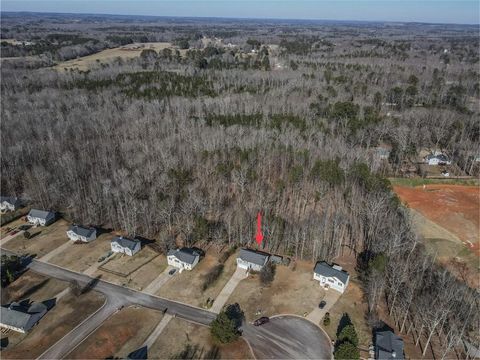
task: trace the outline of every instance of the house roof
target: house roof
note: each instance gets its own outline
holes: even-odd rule
[[[346,284],[348,280],[349,276],[349,274],[345,271],[338,267],[331,266],[327,263],[323,261],[316,263],[314,270],[315,273],[327,277],[335,277],[343,283]]]
[[[51,213],[53,212],[48,211],[35,209],[31,209],[28,215],[35,218],[46,219],[50,216],[55,214]]]
[[[97,230],[94,228],[85,227],[77,225],[72,225],[69,227],[69,231],[71,231],[80,236],[89,237]]]
[[[394,359],[395,360],[404,359],[403,348],[403,341],[400,337],[396,335],[391,331],[383,331],[375,333],[375,350],[377,355],[377,359],[388,360]]]
[[[10,204],[15,205],[19,203],[20,199],[16,197],[2,196],[0,196],[0,203],[6,202]]]
[[[201,255],[198,252],[193,249],[184,247],[184,248],[179,249],[175,250],[170,250],[167,255],[169,256],[173,255],[174,256],[181,261],[185,263],[192,264],[196,261],[195,260]]]
[[[241,249],[238,258],[242,259],[244,261],[258,265],[263,266],[269,258],[269,254],[249,249]]]
[[[118,244],[124,248],[129,248],[130,250],[134,250],[138,243],[140,243],[140,240],[136,239],[130,239],[119,236],[118,236],[111,240],[114,242]]]
[[[29,321],[32,316],[38,313],[46,312],[47,308],[43,303],[34,302],[30,304],[25,301],[20,303],[14,302],[8,305],[2,306],[0,307],[1,311],[1,322],[6,325],[21,329],[25,329]]]
[[[441,161],[449,161],[449,158],[444,154],[431,154],[426,157],[427,160],[434,159],[436,158],[437,159]]]

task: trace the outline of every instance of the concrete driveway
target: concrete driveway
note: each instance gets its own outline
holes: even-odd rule
[[[269,323],[256,327],[250,324],[242,325],[243,337],[249,344],[254,354],[255,358],[260,359],[332,359],[332,348],[331,341],[326,333],[317,326],[301,317],[286,315],[271,318]]]
[[[155,279],[148,285],[143,289],[143,292],[150,294],[154,294],[167,282],[174,276],[178,273],[179,270],[176,268],[170,265],[168,265],[164,271]],[[177,270],[173,275],[169,275],[169,272],[174,269],[177,269]]]
[[[0,246],[2,246],[4,245],[14,238],[22,234],[23,234],[24,231],[19,231],[19,232],[13,235],[8,235],[0,239]]]
[[[330,289],[325,291],[326,293],[323,299],[318,301],[326,301],[325,308],[321,309],[317,306],[312,312],[307,315],[306,319],[316,324],[320,323],[325,315],[332,307],[337,301],[342,294],[336,290]]]
[[[68,241],[50,252],[45,255],[38,260],[42,261],[47,262],[57,255],[61,253],[72,246],[74,243],[73,241],[69,240]]]
[[[240,281],[248,277],[248,274],[245,269],[237,268],[234,273],[227,283],[216,298],[210,310],[215,313],[219,313],[228,300],[228,299],[233,292]]]

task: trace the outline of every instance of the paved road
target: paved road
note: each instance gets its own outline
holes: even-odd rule
[[[332,349],[330,340],[326,334],[317,326],[305,319],[294,316],[278,316],[270,319],[270,322],[258,327],[246,323],[242,328],[243,332],[243,336],[249,343],[257,359],[332,359]]]
[[[181,303],[161,298],[118,285],[107,282],[100,279],[94,279],[87,275],[71,271],[51,264],[33,260],[29,266],[32,271],[62,280],[67,281],[75,280],[82,284],[87,284],[91,282],[95,282],[94,289],[104,294],[109,298],[120,299],[125,305],[134,304],[162,311],[168,309],[169,313],[189,321],[207,325],[216,318],[216,314],[209,311],[205,310]]]
[[[237,269],[216,298],[210,310],[215,313],[219,313],[228,300],[230,296],[233,292],[240,281],[248,277],[248,274],[246,270],[241,268],[237,267]]]

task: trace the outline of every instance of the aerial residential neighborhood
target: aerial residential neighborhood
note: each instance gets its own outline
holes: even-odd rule
[[[480,359],[480,91],[479,2],[446,0],[392,1],[229,0],[163,1],[2,0],[0,12],[0,311],[0,359],[174,359],[449,360]]]

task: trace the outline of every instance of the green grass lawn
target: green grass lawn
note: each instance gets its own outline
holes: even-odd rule
[[[433,184],[450,185],[478,186],[480,183],[479,179],[435,179],[413,178],[389,178],[390,183],[394,186],[398,185],[399,186],[403,186],[414,187],[422,185],[431,185]]]

